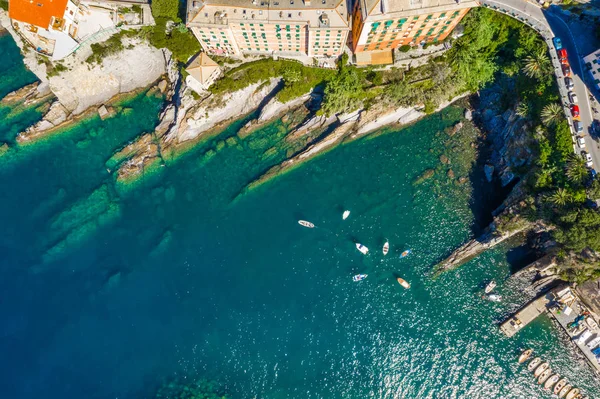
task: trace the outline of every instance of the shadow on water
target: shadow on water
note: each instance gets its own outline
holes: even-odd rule
[[[482,124],[480,124],[475,117],[474,122],[478,129],[483,133],[478,136],[476,144],[477,148],[477,154],[475,164],[471,170],[469,177],[472,188],[472,196],[470,200],[469,205],[474,217],[471,230],[476,237],[480,236],[484,230],[493,220],[492,212],[500,206],[510,193],[520,179],[516,178],[504,187],[495,172],[492,175],[491,182],[487,180],[485,169],[485,164],[490,164],[493,152],[492,143],[487,137],[486,131]],[[470,102],[473,109],[477,110],[479,105],[478,97],[472,95]]]

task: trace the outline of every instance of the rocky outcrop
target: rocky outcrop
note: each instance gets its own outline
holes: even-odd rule
[[[33,141],[45,135],[48,131],[53,130],[61,126],[67,122],[71,114],[59,101],[54,101],[51,105],[49,110],[39,122],[32,126],[26,129],[26,131],[19,133],[16,139],[18,143],[23,144],[23,143]]]
[[[175,128],[170,131],[164,139],[171,145],[176,145],[199,138],[205,133],[234,119],[238,119],[256,109],[265,99],[273,95],[275,89],[279,83],[279,79],[271,79],[267,84],[259,83],[250,85],[243,89],[233,92],[220,95],[210,95],[198,102],[194,101],[190,96],[184,96],[179,110],[182,119]]]

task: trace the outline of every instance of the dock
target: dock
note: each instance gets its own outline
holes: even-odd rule
[[[531,301],[525,305],[516,313],[500,325],[500,329],[509,337],[511,337],[528,324],[534,320],[540,315],[546,311],[550,302],[548,295],[543,295]]]
[[[600,375],[600,364],[592,352],[592,348],[588,348],[585,344],[600,336],[600,328],[590,311],[581,300],[569,287],[560,286],[536,298],[525,305],[517,312],[500,325],[501,331],[510,338],[528,324],[545,312],[559,324],[572,342],[584,356],[589,364],[596,373]],[[583,342],[577,341],[584,331],[588,331],[592,334]],[[579,317],[578,327],[574,328],[573,324]]]

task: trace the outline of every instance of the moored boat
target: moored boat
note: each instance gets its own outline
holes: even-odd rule
[[[386,241],[383,246],[383,247],[382,251],[384,256],[389,252],[389,243],[390,242]]]
[[[572,389],[572,385],[570,384],[568,384],[562,388],[558,395],[559,398],[564,398],[568,392]]]
[[[350,213],[350,211],[349,210],[345,210],[343,213],[342,218],[343,216],[343,220],[345,220],[349,217]]]
[[[588,348],[593,349],[600,344],[600,335],[599,335],[587,343],[586,346],[588,346]]]
[[[541,362],[542,361],[540,357],[536,357],[531,361],[527,367],[529,371],[533,371]]]
[[[558,374],[554,374],[556,375],[553,375],[547,379],[544,385],[544,387],[546,390],[550,390],[558,381],[560,377]]]
[[[575,388],[568,392],[567,396],[566,394],[566,399],[573,399],[578,395],[580,394],[580,390],[577,388]]]
[[[408,289],[410,288],[410,284],[405,280],[399,277],[398,276],[397,280],[400,285],[406,289]]]
[[[485,293],[487,294],[491,293],[493,289],[497,286],[496,282],[493,280],[486,285],[485,289]]]
[[[588,316],[585,320],[588,325],[591,328],[589,329],[596,330],[598,327],[598,325],[594,319],[590,316]]]
[[[536,378],[537,378],[549,367],[549,363],[547,362],[545,362],[543,363],[535,369],[534,376]]]
[[[369,276],[366,274],[358,274],[354,276],[353,277],[353,281],[358,282],[356,281],[360,281],[365,279]]]
[[[518,363],[524,363],[531,355],[533,351],[532,349],[527,349],[519,356]]]
[[[552,372],[552,368],[548,368],[539,376],[538,380],[538,384],[543,384],[550,376]]]
[[[368,248],[365,246],[359,243],[356,243],[356,248],[363,254],[367,254],[368,252]]]
[[[558,395],[562,389],[567,383],[567,379],[563,378],[554,386],[553,393],[556,395]]]
[[[487,295],[487,299],[494,302],[500,302],[502,300],[502,296],[501,296],[497,294],[492,293]]]
[[[403,251],[400,256],[400,258],[403,258],[407,256],[412,253],[412,250],[410,249],[406,249],[408,250]]]
[[[302,226],[309,228],[314,228],[315,226],[314,224],[308,221],[303,220],[299,220],[298,223]]]

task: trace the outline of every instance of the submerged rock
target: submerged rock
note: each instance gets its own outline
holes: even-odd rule
[[[433,169],[428,169],[426,170],[414,180],[413,184],[416,185],[423,183],[424,181],[429,179],[433,177],[435,174],[435,170]]]
[[[453,170],[451,169],[449,169],[447,173],[447,176],[452,179],[456,178],[455,177],[455,174]]]
[[[449,164],[450,162],[449,158],[446,155],[442,154],[439,158],[440,162],[443,164]]]

